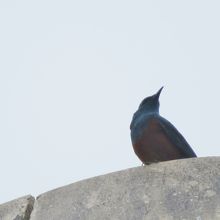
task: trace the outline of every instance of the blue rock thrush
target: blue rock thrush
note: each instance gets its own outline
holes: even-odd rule
[[[159,97],[163,87],[154,95],[146,98],[140,103],[138,110],[134,114],[130,127],[131,131],[131,138],[133,147],[136,154],[141,161],[145,164],[149,164],[155,162],[186,158],[196,157],[196,155],[190,146],[184,138],[172,124],[164,118],[159,115]]]

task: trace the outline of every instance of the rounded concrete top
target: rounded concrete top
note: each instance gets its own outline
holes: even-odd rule
[[[141,167],[133,168],[81,181],[40,195],[35,202],[34,209],[31,216],[31,220],[53,219],[54,220],[82,220],[97,220],[102,219],[106,220],[110,219],[125,220],[140,220],[144,219],[155,220],[161,219],[164,220],[169,219],[173,220],[182,219],[196,219],[194,220],[220,219],[220,157],[209,157],[205,158],[198,158],[178,160],[159,163]]]

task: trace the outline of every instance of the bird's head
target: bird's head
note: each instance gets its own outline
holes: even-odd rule
[[[162,86],[159,91],[155,94],[151,96],[145,98],[140,104],[138,110],[140,110],[152,112],[158,112],[159,114],[159,97],[161,92],[163,88]]]

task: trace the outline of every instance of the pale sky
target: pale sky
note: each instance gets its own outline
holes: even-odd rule
[[[0,186],[0,204],[27,194],[35,196],[58,187],[91,177],[141,165],[131,146],[129,126],[132,116],[142,99],[157,92],[160,87],[164,86],[160,99],[160,113],[173,124],[183,134],[198,156],[220,156],[219,122],[220,124],[220,27],[220,1],[187,0],[183,1],[162,0],[156,1],[134,1],[122,0],[102,1],[46,0],[30,1],[0,0],[0,98],[1,102],[0,115],[0,171],[1,175]]]

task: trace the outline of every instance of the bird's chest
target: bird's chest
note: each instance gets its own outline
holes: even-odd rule
[[[154,119],[153,117],[142,116],[142,117],[137,118],[132,129],[131,130],[131,139],[133,144],[140,140],[143,137],[149,138],[151,133],[151,135],[157,133],[159,129],[155,124],[156,123],[151,123],[155,120]]]
[[[179,158],[180,156],[178,151],[174,144],[169,139],[160,125],[160,123],[158,119],[152,118],[150,119],[149,119],[139,127],[138,126],[139,131],[139,135],[135,136],[135,138],[132,142],[134,150],[137,155],[142,161],[144,163],[162,161],[168,160],[174,158]]]

